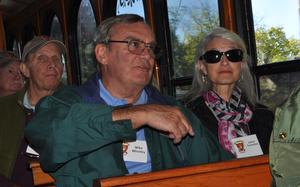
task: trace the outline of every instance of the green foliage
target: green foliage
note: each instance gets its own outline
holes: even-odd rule
[[[201,7],[195,7],[189,8],[184,6],[180,7],[174,7],[169,9],[170,30],[172,43],[173,57],[175,77],[180,77],[189,75],[193,75],[195,51],[197,46],[199,42],[205,34],[220,25],[219,24],[218,12],[214,9],[208,4],[199,3]],[[183,35],[182,33],[183,39],[178,38],[181,37],[175,32],[178,26],[185,14],[189,18],[185,22],[186,26]]]
[[[265,28],[265,26],[259,26],[261,27],[257,28],[255,33],[256,39],[257,55],[258,61],[258,65],[261,65],[271,63],[288,60],[294,59],[298,54],[299,56],[300,48],[299,41],[295,39],[290,39],[286,38],[285,34],[282,27],[272,27],[268,29]]]

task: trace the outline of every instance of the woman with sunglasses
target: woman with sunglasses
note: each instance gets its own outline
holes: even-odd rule
[[[234,155],[237,155],[231,139],[255,134],[264,154],[268,153],[268,146],[274,117],[273,113],[264,106],[258,103],[254,85],[255,84],[249,69],[247,59],[248,61],[246,47],[242,39],[236,34],[224,28],[217,28],[202,39],[199,44],[196,52],[194,77],[191,90],[185,96],[183,100],[186,105],[192,110],[209,130],[218,138],[219,142],[224,149]]]

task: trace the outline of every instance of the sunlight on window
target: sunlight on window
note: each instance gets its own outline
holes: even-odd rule
[[[261,65],[297,59],[299,59],[300,55],[300,25],[299,0],[289,0],[288,2],[280,0],[252,0],[252,5],[254,21],[255,32],[257,52],[257,64]]]

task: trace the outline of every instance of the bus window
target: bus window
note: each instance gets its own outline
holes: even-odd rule
[[[170,1],[167,1],[168,11],[169,24],[171,40],[173,63],[174,78],[177,78],[190,76],[193,74],[195,49],[198,42],[201,40],[202,36],[209,32],[220,25],[218,6],[218,0],[174,0]],[[187,91],[191,87],[188,85],[180,86],[176,85],[176,96],[179,97]]]
[[[300,79],[299,81],[300,72],[298,71],[299,72],[282,73],[269,75],[261,76],[259,79],[261,95],[260,99],[262,103],[263,103],[269,106],[274,112],[276,107],[281,105],[288,97],[291,93],[293,89],[300,85]]]
[[[51,27],[50,36],[55,39],[60,41],[63,42],[63,36],[62,31],[58,17],[55,15],[54,15],[51,23]]]
[[[20,58],[21,58],[21,52],[20,43],[18,41],[14,40],[13,43],[13,51],[16,56]]]
[[[126,13],[130,13],[137,14],[144,18],[145,18],[144,8],[143,1],[143,0],[138,0],[134,1],[117,1],[116,15],[124,14]]]
[[[89,0],[82,0],[81,4],[80,5],[78,16],[77,31],[77,36],[79,51],[80,58],[81,80],[82,83],[86,81],[90,76],[93,73],[97,71],[97,66],[95,62],[94,63],[93,52],[93,38],[96,27],[96,23],[94,14]]]
[[[257,65],[256,70],[261,70],[258,79],[261,102],[274,110],[278,106],[284,102],[294,88],[300,83],[299,78],[299,67],[294,66],[298,61],[300,57],[300,43],[299,10],[299,0],[291,0],[287,3],[277,0],[276,1],[270,0],[258,1],[260,0],[252,0],[251,2],[252,6],[256,48],[257,60]],[[284,16],[280,15],[284,11]]]
[[[55,15],[54,15],[51,23],[50,34],[51,37],[62,42],[64,42],[63,39],[63,35],[59,20],[57,16]],[[62,57],[62,59],[64,66],[64,71],[62,77],[62,81],[64,84],[68,84],[67,76],[66,65],[65,57]]]
[[[267,0],[263,1],[259,0],[252,0],[253,19],[254,21],[255,34],[257,53],[257,65],[263,65],[272,63],[292,60],[296,59],[300,57],[300,31],[299,22],[300,24],[299,15],[299,0],[289,0],[289,4],[284,1],[276,0]],[[284,12],[284,16],[280,13]]]

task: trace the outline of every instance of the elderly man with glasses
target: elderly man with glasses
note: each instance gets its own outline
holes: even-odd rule
[[[155,61],[161,52],[156,44],[155,37],[151,29],[139,15],[126,14],[110,18],[102,22],[95,36],[95,57],[100,67],[100,71],[95,74],[82,86],[74,88],[67,88],[48,97],[39,104],[36,116],[26,128],[26,136],[40,155],[41,165],[44,171],[48,172],[54,177],[57,186],[91,186],[94,179],[160,170],[164,169],[217,161],[228,158],[228,154],[222,151],[215,139],[187,109],[181,107],[175,99],[163,96],[150,84]]]

